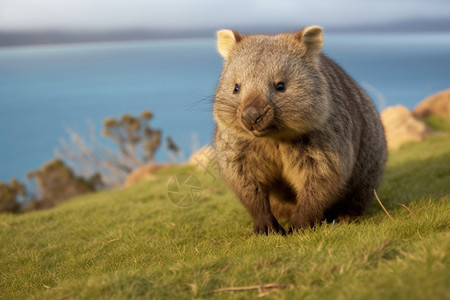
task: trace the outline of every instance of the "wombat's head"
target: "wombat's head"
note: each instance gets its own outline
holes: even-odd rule
[[[319,55],[321,51],[323,42],[321,28],[317,26],[310,26],[294,34],[285,33],[276,35],[251,35],[245,36],[231,30],[222,30],[218,32],[217,47],[225,62],[221,78],[216,92],[213,110],[214,117],[217,123],[236,134],[252,137],[293,138],[322,126],[329,114],[329,102],[326,82],[320,70],[320,62]]]

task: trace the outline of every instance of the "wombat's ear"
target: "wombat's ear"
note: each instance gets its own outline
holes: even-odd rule
[[[242,38],[242,36],[238,33],[232,30],[221,30],[217,32],[217,47],[218,51],[225,60],[228,60],[229,54],[232,49]]]
[[[305,47],[307,51],[307,54],[318,55],[322,49],[323,43],[322,28],[319,26],[308,26],[310,27],[306,27],[295,34],[295,38],[301,42]]]

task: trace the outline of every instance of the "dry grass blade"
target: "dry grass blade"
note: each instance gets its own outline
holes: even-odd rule
[[[262,295],[266,295],[270,290],[274,290],[282,288],[291,288],[294,286],[291,284],[283,284],[272,283],[268,284],[265,284],[249,286],[238,287],[234,287],[222,288],[210,291],[204,294],[210,294],[222,292],[247,291],[245,290],[258,290],[259,294]]]
[[[376,190],[374,190],[374,194],[378,202],[384,211],[388,216],[392,221],[392,218],[390,214],[388,212],[383,205],[376,192]]]
[[[58,299],[61,300],[68,298],[72,296],[72,293],[69,293],[65,294],[59,297]]]
[[[412,214],[418,221],[419,219],[419,217],[404,204],[403,203],[399,203],[397,204],[403,207],[409,211],[411,215]]]
[[[100,246],[100,250],[104,250],[103,249],[106,245],[120,240],[120,238],[114,238],[116,239],[112,239],[106,242],[103,242],[101,248]]]

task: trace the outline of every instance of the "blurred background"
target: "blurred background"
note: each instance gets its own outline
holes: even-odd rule
[[[316,24],[324,27],[324,52],[340,64],[371,95],[380,111],[387,106],[400,103],[411,109],[427,96],[450,86],[450,2],[445,0],[369,1],[343,0],[290,1],[286,0],[221,1],[203,0],[182,1],[114,0],[0,0],[0,181],[8,181],[14,177],[26,182],[25,175],[58,156],[80,176],[90,177],[106,166],[97,166],[105,156],[115,163],[116,172],[123,173],[143,163],[185,160],[198,148],[211,142],[214,128],[211,112],[213,97],[223,62],[215,48],[215,33],[218,29],[229,28],[245,33],[274,33],[282,31],[296,31],[305,26]],[[113,186],[120,183],[111,181],[106,185]]]

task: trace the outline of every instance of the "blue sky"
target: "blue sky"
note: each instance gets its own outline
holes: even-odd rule
[[[251,25],[266,25],[289,26],[294,27],[307,24],[318,24],[324,26],[347,26],[363,24],[380,24],[413,19],[423,19],[428,20],[450,18],[450,0],[379,0],[375,1],[335,0],[298,1],[290,0],[229,0],[225,1],[209,0],[46,0],[0,0],[0,30],[59,29],[96,29],[94,30],[141,28],[162,29],[218,28]]]

